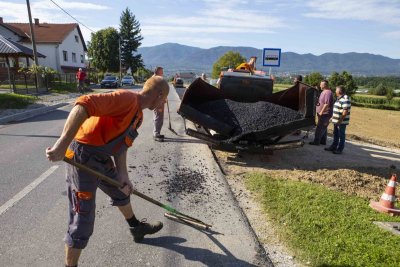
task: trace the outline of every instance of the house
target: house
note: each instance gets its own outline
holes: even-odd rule
[[[87,48],[78,24],[74,23],[68,24],[59,24],[41,23],[35,17],[33,26],[36,42],[37,51],[45,56],[44,58],[39,58],[38,61],[39,65],[50,67],[61,73],[75,73],[80,68],[85,68],[85,53],[87,52]],[[32,48],[30,37],[30,27],[29,23],[6,23],[0,16],[0,34],[7,39],[20,44],[28,48]],[[14,65],[27,66],[25,61],[14,62]],[[32,64],[33,60],[29,60],[29,64]]]

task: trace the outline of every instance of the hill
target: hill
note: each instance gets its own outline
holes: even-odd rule
[[[317,71],[326,74],[336,71],[340,72],[344,70],[350,71],[354,75],[372,75],[376,76],[383,75],[400,75],[400,59],[393,59],[388,57],[366,53],[357,53],[353,52],[347,53],[326,53],[319,56],[311,54],[299,54],[292,52],[282,52],[281,67],[274,69],[274,73],[308,73],[312,71]],[[250,47],[236,47],[222,46],[205,49],[173,43],[166,43],[156,46],[139,48],[138,52],[142,55],[145,64],[148,68],[152,68],[158,65],[163,66],[167,73],[182,71],[193,71],[197,73],[205,72],[210,73],[213,65],[215,61],[228,51],[233,51],[238,52],[247,58],[254,56],[258,56],[257,69],[269,70],[265,67],[262,67],[262,50]]]

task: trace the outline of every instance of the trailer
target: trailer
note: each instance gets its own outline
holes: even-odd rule
[[[238,76],[228,76],[229,82],[221,81],[219,89],[199,79],[195,80],[188,88],[184,94],[178,112],[184,119],[191,121],[196,125],[196,129],[190,129],[185,126],[186,133],[191,136],[203,140],[214,149],[233,152],[247,151],[254,152],[271,152],[276,150],[300,147],[304,145],[304,141],[299,137],[284,141],[284,138],[301,129],[309,130],[315,126],[315,112],[317,97],[317,90],[309,85],[299,82],[287,89],[276,93],[272,93],[273,85],[273,80],[265,78],[261,81],[252,77]],[[254,82],[258,86],[251,86]]]

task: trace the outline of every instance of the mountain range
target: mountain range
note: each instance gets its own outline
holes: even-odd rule
[[[311,54],[300,54],[292,52],[282,52],[280,68],[272,68],[273,73],[282,74],[288,73],[295,74],[306,74],[310,72],[317,71],[323,74],[329,74],[335,71],[340,72],[345,70],[350,72],[354,75],[370,75],[374,76],[389,75],[400,75],[400,59],[394,59],[384,56],[366,53],[358,53],[354,52],[346,53],[325,53],[318,56]],[[138,53],[140,53],[147,68],[153,68],[156,66],[163,66],[166,73],[192,71],[198,73],[211,73],[213,64],[223,55],[229,51],[238,52],[248,60],[251,56],[258,56],[256,68],[269,72],[267,67],[262,67],[262,50],[250,47],[240,47],[220,46],[207,49],[198,48],[175,43],[166,43],[150,47],[142,47],[138,49]]]

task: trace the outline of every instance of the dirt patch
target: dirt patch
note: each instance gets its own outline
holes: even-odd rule
[[[356,140],[360,140],[371,143],[388,147],[393,147],[400,148],[400,132],[397,130],[400,129],[400,111],[396,111],[373,109],[352,106],[351,111],[350,123],[346,130],[347,137]]]

